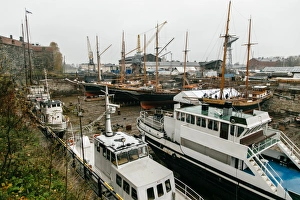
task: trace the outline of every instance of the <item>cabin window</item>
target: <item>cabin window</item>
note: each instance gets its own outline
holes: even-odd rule
[[[138,153],[138,149],[132,149],[128,152],[130,161],[137,160],[139,157]]]
[[[180,120],[180,112],[176,112],[176,119],[179,120]]]
[[[244,129],[243,127],[235,126],[236,125],[231,125],[230,133],[233,137],[234,136],[238,137],[243,133]],[[237,134],[234,133],[237,132]],[[235,130],[236,129],[238,130]]]
[[[218,124],[220,124],[216,121],[213,121],[213,130],[218,131]]]
[[[167,194],[170,190],[171,192],[171,184],[169,179],[165,181],[165,183]]]
[[[191,115],[191,124],[195,124],[195,116],[193,115]]]
[[[146,146],[138,148],[138,152],[139,158],[145,157],[148,156],[148,151]]]
[[[148,200],[152,200],[155,199],[154,191],[153,187],[147,189],[147,194]]]
[[[107,149],[107,160],[111,161],[110,160],[110,155],[111,151]]]
[[[97,143],[97,149],[96,147],[98,153],[99,151],[100,153],[100,145],[101,144]]]
[[[162,183],[158,184],[157,187],[158,197],[160,197],[164,195],[163,187]]]
[[[228,139],[228,132],[229,124],[225,123],[221,123],[221,126],[220,137],[224,139]]]
[[[208,120],[208,129],[212,129],[213,121],[212,120]]]
[[[238,138],[242,133],[243,133],[244,129],[243,127],[239,127],[238,125],[237,130],[238,128],[237,133]]]
[[[181,113],[181,119],[179,120],[184,121],[185,121],[185,113]]]
[[[199,126],[200,126],[201,122],[201,118],[200,117],[196,117],[196,125]]]
[[[205,129],[206,125],[206,119],[205,118],[201,118],[201,127],[204,127]]]
[[[123,189],[128,195],[129,193],[130,187],[128,183],[124,180],[123,181]]]
[[[107,158],[106,157],[107,154],[106,149],[107,151],[106,147],[103,147],[103,157]]]
[[[128,162],[128,152],[122,152],[118,154],[117,155],[118,165],[120,165],[124,164]]]
[[[188,114],[186,116],[186,122],[191,123],[191,116],[192,115]]]
[[[116,177],[116,181],[117,185],[120,185],[118,186],[122,187],[122,179],[117,173]]]
[[[137,194],[137,193],[136,189],[132,188],[131,189],[131,197],[135,200],[137,200],[138,199]]]
[[[230,133],[233,137],[234,136],[235,126],[236,125],[231,125],[230,128]]]
[[[187,120],[185,120],[189,123],[194,124],[195,122],[195,116],[188,114],[186,115],[187,117],[186,116]]]
[[[217,121],[213,120],[210,120],[209,118],[208,123],[208,129],[209,129],[213,130],[218,131],[218,129],[219,123]]]
[[[114,153],[112,151],[111,154],[111,161],[115,166],[116,164],[116,157]]]

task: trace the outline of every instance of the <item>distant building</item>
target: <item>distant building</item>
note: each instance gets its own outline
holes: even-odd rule
[[[29,64],[28,49],[28,43],[24,41],[23,37],[19,37],[19,39],[14,39],[12,35],[9,36],[11,37],[8,37],[0,36],[0,50],[7,54],[8,58],[12,59],[14,63],[13,64],[16,69],[20,69],[24,68],[25,64],[25,62],[27,66]],[[34,69],[42,69],[40,70],[46,69],[52,71],[54,68],[54,55],[53,48],[49,46],[42,46],[38,44],[29,44],[29,48],[31,56],[31,64]],[[25,58],[24,55],[24,50],[25,52]]]
[[[268,58],[261,57],[257,58],[252,58],[249,62],[249,70],[260,70],[266,67],[271,67],[280,66],[281,61],[282,63],[283,58],[279,57],[274,57]]]

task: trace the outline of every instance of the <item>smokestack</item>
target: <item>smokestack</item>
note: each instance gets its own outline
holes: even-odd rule
[[[202,114],[207,114],[208,113],[209,105],[207,104],[202,104]]]
[[[226,116],[231,116],[232,114],[232,102],[225,102],[223,110],[223,115]]]

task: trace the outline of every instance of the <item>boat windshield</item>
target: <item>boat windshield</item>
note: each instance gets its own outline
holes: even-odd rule
[[[129,162],[136,160],[140,158],[148,156],[148,153],[147,146],[141,146],[143,147],[135,148],[131,149],[128,151],[121,152],[117,154],[117,163],[118,165],[122,165]]]
[[[127,152],[122,152],[118,154],[117,155],[117,161],[118,165],[120,165],[124,164],[128,162],[128,152],[126,151]]]

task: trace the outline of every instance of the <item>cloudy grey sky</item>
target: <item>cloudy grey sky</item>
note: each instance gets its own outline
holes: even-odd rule
[[[121,56],[122,31],[125,35],[125,53],[137,47],[137,35],[141,34],[141,43],[143,47],[145,33],[147,42],[155,33],[155,26],[167,21],[159,34],[159,46],[163,48],[173,37],[174,39],[162,54],[171,51],[165,58],[170,59],[184,61],[185,37],[188,31],[188,61],[206,61],[222,58],[222,45],[223,39],[219,36],[225,33],[225,26],[229,2],[228,0],[122,0],[12,0],[6,1],[2,0],[0,11],[0,20],[1,24],[0,35],[8,37],[12,35],[16,39],[22,35],[21,23],[25,24],[25,8],[33,14],[28,15],[30,42],[48,46],[52,41],[57,43],[67,63],[76,64],[88,62],[87,35],[96,61],[96,36],[98,36],[100,53],[111,44],[113,45],[101,56],[101,63],[117,63]],[[252,46],[252,57],[263,57],[300,55],[300,26],[299,22],[300,16],[300,0],[232,0],[229,33],[240,37],[232,46],[232,62],[246,63],[246,48],[243,44],[247,43],[249,18],[252,17],[252,42],[257,44]],[[154,53],[155,39],[147,48],[147,53]]]

